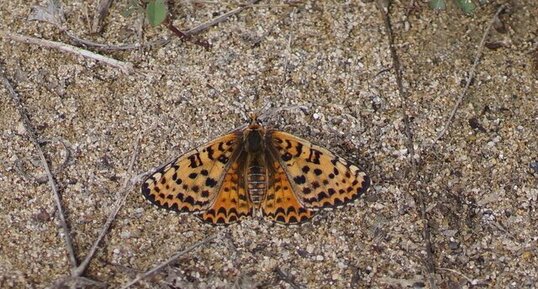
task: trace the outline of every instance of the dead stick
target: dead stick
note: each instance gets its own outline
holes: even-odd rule
[[[87,47],[91,47],[93,49],[104,51],[117,51],[128,50],[143,49],[163,46],[170,42],[171,39],[159,38],[151,42],[146,43],[142,44],[137,43],[131,44],[125,44],[115,45],[103,44],[84,39],[80,38],[72,33],[66,33],[67,36],[76,43]]]
[[[474,78],[478,64],[482,55],[482,51],[487,37],[495,20],[499,15],[508,5],[507,2],[499,7],[485,30],[481,40],[477,51],[475,57],[472,67],[469,71],[466,83],[464,88],[452,110],[448,118],[444,127],[438,134],[433,143],[434,144],[444,136],[451,124],[455,115],[465,96],[473,78]]]
[[[134,69],[132,64],[128,62],[124,62],[98,54],[92,52],[84,49],[63,43],[26,36],[7,32],[2,35],[9,39],[29,44],[34,44],[45,47],[57,49],[68,52],[105,63],[109,65],[120,69],[124,73],[128,74],[132,73]]]
[[[132,50],[136,49],[160,46],[166,45],[171,40],[162,38],[154,41],[150,43],[144,44],[132,44],[112,45],[97,43],[89,40],[83,39],[71,33],[65,33],[68,37],[77,43],[96,49],[105,51],[124,50]],[[254,1],[251,1],[245,5],[232,10],[222,15],[216,17],[193,28],[185,31],[180,31],[183,35],[180,37],[192,36],[204,31],[213,26],[225,21],[230,17],[240,12],[258,2],[260,1],[258,0]]]
[[[163,268],[169,265],[174,262],[180,257],[203,245],[208,243],[217,238],[219,234],[217,233],[210,236],[188,247],[184,250],[175,254],[167,260],[158,265],[146,272],[138,276],[137,277],[121,287],[121,289],[125,289],[135,284],[141,280],[159,271]]]
[[[448,268],[444,268],[442,267],[438,269],[443,270],[451,272],[461,276],[467,280],[468,282],[472,284],[473,282],[473,280],[462,273],[456,270]]]
[[[73,272],[74,276],[81,276],[88,266],[91,260],[96,252],[99,245],[109,230],[119,211],[124,204],[126,199],[130,192],[131,176],[133,169],[133,167],[139,153],[140,147],[141,136],[139,136],[135,145],[134,151],[131,157],[128,168],[126,177],[125,178],[119,194],[120,197],[117,201],[114,209],[109,216],[98,237],[92,246],[88,254],[78,267]]]
[[[210,27],[222,22],[229,18],[229,17],[234,15],[240,12],[258,2],[260,0],[255,0],[251,1],[245,5],[232,10],[226,13],[216,17],[191,29],[184,32],[184,34],[190,36],[196,34],[209,28]]]
[[[113,0],[101,0],[98,5],[96,14],[95,14],[92,25],[91,30],[92,33],[99,33],[102,29],[102,23],[104,19],[108,12],[108,10]]]
[[[55,180],[53,176],[49,165],[38,139],[37,134],[27,114],[19,95],[15,91],[9,81],[4,74],[3,68],[0,64],[0,77],[2,80],[3,84],[10,94],[21,117],[24,126],[29,136],[31,141],[37,149],[41,163],[47,175],[49,184],[52,190],[53,196],[63,233],[64,241],[66,245],[68,253],[68,257],[71,264],[71,268],[75,269],[77,266],[77,262],[74,250],[68,225],[66,221],[59,191]]]
[[[415,152],[413,142],[413,135],[411,131],[409,116],[407,115],[408,103],[407,93],[403,87],[401,67],[399,59],[394,42],[394,36],[390,19],[390,1],[387,5],[386,10],[381,1],[377,1],[377,6],[381,13],[386,28],[390,51],[396,76],[396,80],[399,93],[402,100],[403,120],[404,121],[405,133],[407,137],[406,146],[409,152],[411,165],[413,170],[413,174],[417,175],[418,167],[415,157]],[[435,289],[436,285],[434,276],[435,270],[435,265],[433,255],[433,246],[431,241],[430,222],[426,213],[425,198],[424,194],[421,190],[417,197],[420,209],[421,217],[424,221],[423,232],[424,243],[426,253],[425,266],[427,271],[430,288]]]

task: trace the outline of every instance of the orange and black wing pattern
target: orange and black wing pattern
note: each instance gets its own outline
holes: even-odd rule
[[[280,211],[280,216],[274,211],[276,217],[281,216],[279,222],[286,223],[292,223],[299,221],[293,212],[296,211],[303,221],[313,215],[313,211],[321,209],[339,207],[355,200],[365,192],[369,185],[369,180],[366,174],[357,167],[322,147],[312,144],[306,140],[281,131],[272,131],[269,138],[268,152],[276,162],[272,165],[275,169],[275,180],[281,180],[273,182],[268,190],[268,194],[273,191],[281,191],[280,195],[286,197],[280,198],[289,202],[277,207]],[[268,200],[265,207],[273,201]]]
[[[244,184],[240,182],[238,160],[242,149],[240,135],[235,132],[220,137],[179,157],[175,160],[159,169],[143,182],[141,190],[143,195],[152,203],[162,208],[182,213],[190,213],[201,214],[202,219],[214,224],[232,222],[249,213],[250,206],[239,200],[244,200],[246,195]]]

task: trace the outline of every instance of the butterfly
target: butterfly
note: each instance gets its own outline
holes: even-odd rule
[[[251,115],[250,124],[214,139],[208,143],[186,153],[158,169],[147,177],[141,187],[142,194],[151,202],[159,207],[182,213],[192,213],[197,215],[203,220],[214,225],[233,223],[252,215],[262,215],[269,220],[282,224],[298,224],[309,220],[321,209],[339,207],[355,200],[365,192],[369,185],[369,177],[354,165],[323,148],[286,132],[265,128],[255,115]]]

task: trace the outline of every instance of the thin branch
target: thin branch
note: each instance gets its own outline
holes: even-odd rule
[[[74,42],[81,45],[103,51],[114,51],[142,49],[165,46],[172,40],[164,38],[160,38],[151,42],[143,44],[138,43],[113,45],[99,43],[78,37],[76,34],[69,32],[66,28],[61,25],[59,20],[55,22],[47,21],[50,23],[54,24]],[[171,28],[167,25],[172,32],[181,38],[202,46],[207,48],[210,45],[206,42],[193,40],[189,37],[200,33],[215,25],[225,21],[231,16],[237,14],[247,8],[251,7],[260,0],[253,0],[246,4],[214,18],[195,27],[186,31],[182,31],[174,27]],[[108,2],[113,0],[102,0],[100,4],[104,5],[104,2]],[[96,19],[94,18],[94,23],[92,27],[92,32],[94,28]],[[46,21],[43,19],[36,19],[42,21]],[[99,15],[102,12],[98,12]]]
[[[158,47],[164,46],[170,42],[170,39],[163,38],[159,38],[153,41],[142,44],[137,43],[131,44],[125,44],[115,45],[103,44],[84,39],[80,38],[74,34],[66,32],[66,35],[73,41],[78,44],[93,48],[97,50],[106,51],[115,51],[143,49]]]
[[[4,69],[0,64],[0,77],[2,80],[4,86],[11,96],[20,115],[22,121],[31,141],[37,149],[41,163],[47,175],[49,184],[53,193],[53,197],[59,218],[64,240],[68,253],[68,258],[71,264],[71,268],[76,268],[77,262],[74,250],[68,225],[65,218],[65,214],[62,206],[60,194],[56,182],[52,173],[48,162],[42,149],[41,145],[38,140],[37,134],[29,118],[25,108],[19,95],[16,93],[11,84],[4,74]]]
[[[84,49],[63,43],[31,37],[12,33],[6,32],[0,35],[4,37],[12,40],[29,44],[35,44],[43,47],[52,48],[71,53],[96,60],[120,69],[124,73],[128,74],[132,73],[134,69],[132,64],[128,62],[124,62],[98,54],[92,52]]]
[[[141,280],[161,270],[165,267],[170,265],[170,264],[175,262],[178,258],[194,250],[195,249],[212,241],[218,237],[219,233],[216,233],[188,247],[184,250],[175,254],[167,260],[161,263],[153,268],[138,276],[137,277],[121,287],[121,289],[126,289],[137,283]]]
[[[191,29],[184,32],[185,35],[189,36],[200,33],[200,32],[205,30],[212,26],[225,21],[226,20],[230,17],[259,2],[259,0],[251,0],[251,1],[243,6],[239,7],[219,16],[216,17]]]
[[[209,44],[205,42],[201,41],[192,40],[191,36],[201,33],[201,32],[226,20],[230,17],[250,7],[260,0],[253,0],[243,6],[239,7],[219,16],[216,17],[193,28],[185,31],[180,30],[172,25],[170,20],[168,18],[166,25],[174,34],[180,38],[194,43],[203,47],[208,48]],[[136,43],[134,44],[112,45],[97,43],[89,40],[83,39],[74,34],[69,32],[65,28],[63,30],[69,38],[79,44],[105,51],[126,50],[132,50],[142,48],[149,48],[163,46],[169,43],[170,39],[161,38],[146,44],[140,44]]]
[[[209,49],[211,45],[206,41],[204,40],[200,40],[194,39],[193,40],[192,35],[188,35],[183,32],[173,25],[173,21],[168,16],[163,23],[167,28],[171,31],[179,38],[185,41],[188,41],[194,44],[204,47],[205,49]]]
[[[418,171],[418,166],[415,155],[413,135],[411,129],[410,120],[407,111],[409,106],[408,101],[408,95],[404,88],[402,78],[402,72],[398,54],[397,53],[394,42],[394,35],[392,31],[392,27],[390,17],[390,12],[391,2],[388,2],[386,9],[381,2],[381,0],[377,0],[377,6],[381,13],[387,33],[391,55],[393,62],[393,66],[395,73],[398,90],[402,103],[401,107],[403,112],[403,118],[406,137],[407,135],[406,144],[409,153],[411,166],[413,170],[413,174],[416,175]],[[433,254],[433,247],[431,239],[430,221],[429,221],[426,210],[424,192],[420,189],[416,200],[419,205],[422,220],[424,221],[423,232],[424,243],[426,253],[426,257],[424,261],[428,277],[430,288],[434,289],[437,288],[434,275],[435,271],[435,266]]]
[[[464,88],[452,110],[446,122],[444,127],[438,134],[433,143],[434,144],[443,137],[448,130],[453,120],[458,109],[461,104],[476,73],[476,69],[480,61],[482,55],[482,51],[487,37],[495,21],[498,17],[501,12],[508,6],[508,2],[499,7],[485,30],[476,53],[473,64],[470,70],[469,69],[467,80]]]
[[[129,163],[127,173],[124,180],[123,184],[118,195],[121,196],[116,202],[114,210],[110,214],[98,237],[92,246],[88,254],[78,267],[74,270],[73,275],[76,276],[81,276],[88,266],[91,260],[96,252],[99,245],[109,230],[119,211],[124,204],[126,199],[129,194],[132,182],[131,183],[132,178],[131,177],[134,165],[138,156],[140,149],[141,136],[139,136],[136,142],[134,150]]]
[[[64,159],[57,168],[54,168],[51,163],[51,169],[54,176],[64,171],[67,167],[71,159],[71,151],[63,139],[56,139],[50,140],[43,140],[39,143],[43,145],[49,142],[56,141],[61,143],[66,153]],[[20,175],[28,182],[34,182],[38,184],[42,184],[47,182],[47,175],[45,174],[35,176],[31,174],[26,173],[22,165],[23,160],[17,156],[17,160],[15,162],[15,168]]]
[[[90,28],[91,33],[97,33],[101,32],[102,28],[102,24],[105,17],[108,13],[108,10],[113,0],[101,0],[98,5],[97,11],[94,17],[91,29]]]
[[[453,269],[440,267],[439,270],[442,270],[451,272],[461,276],[466,279],[469,283],[473,284],[474,283],[473,280],[468,277],[462,273]]]

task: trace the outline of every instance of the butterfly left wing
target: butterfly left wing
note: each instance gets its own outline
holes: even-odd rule
[[[224,178],[214,202],[208,209],[199,216],[204,221],[216,225],[226,225],[238,221],[246,216],[251,215],[253,207],[248,197],[246,189],[244,171],[245,160],[246,156],[244,151],[231,165],[226,172]]]
[[[162,208],[179,212],[204,213],[214,204],[220,188],[225,178],[226,173],[231,165],[238,157],[241,151],[240,134],[234,132],[222,136],[198,148],[186,153],[170,163],[162,167],[152,174],[143,182],[141,190],[143,195],[152,203]]]
[[[357,167],[322,147],[312,144],[306,140],[281,131],[271,131],[269,139],[268,150],[279,162],[283,168],[295,196],[301,205],[306,209],[314,210],[341,206],[354,200],[364,193],[369,185],[369,180],[366,174]]]

